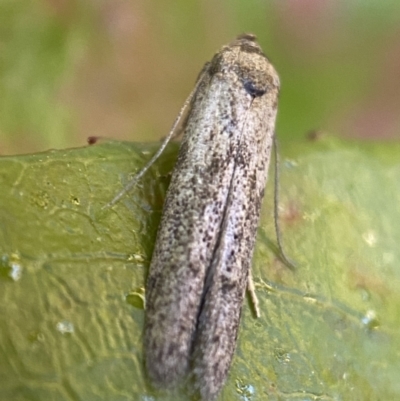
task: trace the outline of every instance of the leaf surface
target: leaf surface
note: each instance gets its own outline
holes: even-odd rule
[[[144,375],[142,337],[144,317],[143,303],[145,279],[161,214],[163,201],[178,147],[173,143],[134,189],[112,208],[102,209],[145,163],[158,146],[109,142],[84,148],[0,158],[0,368],[1,398],[10,400],[107,401],[187,399],[185,391],[169,394],[151,389]],[[400,213],[400,144],[365,144],[328,139],[283,143],[281,154],[280,221],[285,251],[298,267],[294,272],[283,266],[274,253],[275,237],[272,210],[273,179],[269,179],[253,264],[253,275],[261,308],[261,318],[255,320],[247,301],[244,306],[237,350],[227,384],[221,395],[220,400],[400,400],[400,294],[400,249],[398,245]]]

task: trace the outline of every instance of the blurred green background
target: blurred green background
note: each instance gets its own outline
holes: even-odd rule
[[[180,107],[192,88],[196,77],[202,66],[221,47],[243,31],[256,33],[264,50],[281,74],[282,89],[277,132],[280,137],[302,136],[309,131],[317,129],[343,136],[370,138],[398,138],[400,122],[400,2],[387,0],[378,1],[334,0],[241,0],[164,1],[146,0],[44,0],[33,2],[22,0],[0,0],[0,154],[30,153],[53,148],[61,148],[84,145],[88,136],[101,136],[134,141],[158,140],[167,133]]]

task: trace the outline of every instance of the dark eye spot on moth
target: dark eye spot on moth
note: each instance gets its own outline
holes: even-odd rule
[[[253,97],[259,97],[265,94],[266,93],[266,89],[257,87],[251,80],[248,80],[243,83],[243,85],[244,87],[247,92],[248,93]]]

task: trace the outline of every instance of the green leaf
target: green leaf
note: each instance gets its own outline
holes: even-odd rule
[[[145,163],[158,146],[108,142],[84,148],[5,158],[0,159],[0,361],[1,398],[9,400],[112,400],[187,400],[187,393],[178,391],[172,395],[156,391],[149,386],[144,375],[142,338],[143,326],[143,289],[170,173],[179,147],[173,143],[135,188],[111,209],[102,209]],[[253,265],[253,274],[261,308],[261,318],[255,320],[246,301],[237,350],[228,381],[220,397],[224,400],[390,400],[400,399],[400,291],[400,250],[398,245],[400,213],[400,144],[366,144],[323,138],[319,140],[283,144],[281,155],[281,179],[280,220],[286,254],[298,265],[294,272],[282,265],[270,249],[275,240],[272,210],[272,178],[268,184]]]

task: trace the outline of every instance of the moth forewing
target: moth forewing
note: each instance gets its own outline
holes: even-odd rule
[[[204,400],[214,399],[225,382],[235,349],[239,322],[251,262],[271,151],[280,79],[252,35],[244,35],[220,50],[206,68],[197,86],[185,124],[183,141],[169,187],[148,277],[146,293],[146,305],[145,346],[147,371],[152,382],[159,387],[175,386],[192,368],[196,388]]]
[[[199,317],[194,346],[194,370],[197,385],[203,399],[212,399],[217,395],[226,378],[235,348],[240,315],[253,251],[262,200],[270,157],[274,124],[267,121],[270,107],[267,97],[271,100],[277,95],[277,88],[272,88],[271,92],[261,97],[249,101],[249,106],[245,114],[240,132],[240,141],[225,211],[218,242],[206,282],[204,301]]]

